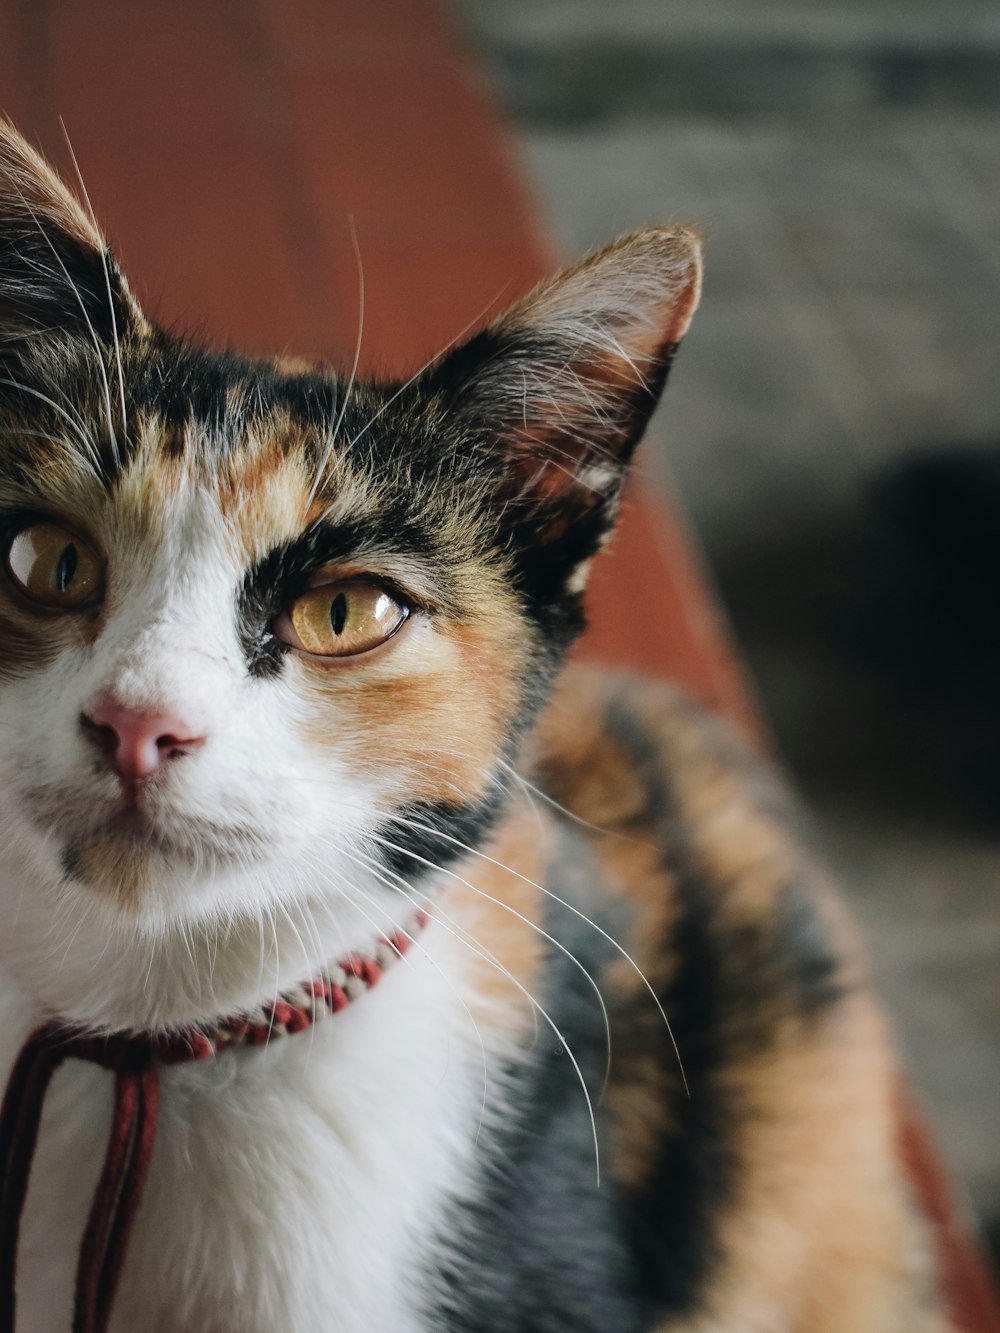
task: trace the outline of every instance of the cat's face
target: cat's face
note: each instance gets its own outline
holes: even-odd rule
[[[464,842],[479,837],[502,805],[505,764],[579,623],[583,570],[610,528],[625,465],[651,411],[697,298],[697,243],[688,231],[643,232],[566,273],[407,385],[378,388],[204,352],[163,333],[144,318],[82,209],[9,128],[0,131],[0,909],[9,922],[2,951],[31,983],[46,949],[74,976],[100,967],[99,947],[125,971],[128,939],[163,939],[207,921],[231,931],[320,903],[348,939],[400,918],[403,893]],[[53,981],[58,1004],[73,1004]]]
[[[267,368],[219,362],[144,333],[122,345],[128,444],[94,468],[68,424],[59,449],[12,433],[5,459],[0,634],[12,648],[1,667],[0,720],[6,801],[29,836],[56,856],[68,886],[138,916],[230,910],[315,890],[332,868],[350,881],[361,867],[338,856],[379,857],[372,840],[393,813],[425,819],[448,806],[475,812],[490,792],[496,760],[526,699],[538,631],[522,616],[505,557],[452,476],[428,475],[420,424],[388,409],[353,449],[333,452],[316,487],[317,469],[339,406],[330,385],[319,379],[287,381]],[[187,402],[169,419],[140,381],[185,376],[209,385],[196,407]],[[358,435],[385,400],[359,391],[343,415],[342,429]],[[99,439],[102,421],[82,417],[87,434]]]

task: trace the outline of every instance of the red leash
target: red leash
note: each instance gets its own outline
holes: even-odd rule
[[[81,1245],[75,1287],[72,1333],[106,1333],[131,1230],[142,1196],[156,1136],[160,1065],[208,1059],[235,1045],[263,1046],[275,1037],[304,1030],[325,1014],[335,1014],[377,983],[387,965],[407,952],[414,932],[427,923],[426,913],[418,913],[410,933],[400,930],[384,938],[374,959],[350,956],[332,967],[329,974],[285,994],[250,1015],[237,1015],[210,1027],[158,1038],[130,1033],[96,1037],[53,1020],[40,1027],[25,1043],[9,1078],[0,1118],[0,1333],[14,1333],[16,1309],[16,1263],[20,1222],[27,1194],[44,1101],[52,1077],[66,1059],[81,1059],[97,1064],[115,1074],[114,1106],[105,1157]]]
[[[98,1038],[69,1032],[55,1021],[37,1030],[24,1046],[11,1075],[0,1116],[0,1159],[5,1173],[0,1206],[0,1330],[15,1329],[15,1267],[20,1219],[26,1195],[44,1100],[51,1078],[65,1059],[74,1058],[95,1062],[115,1074],[114,1107],[105,1158],[80,1250],[74,1307],[73,1333],[102,1333],[106,1328],[131,1226],[140,1201],[155,1140],[159,1087],[152,1043],[133,1037]]]

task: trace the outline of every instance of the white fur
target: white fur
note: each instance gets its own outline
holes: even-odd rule
[[[237,637],[234,608],[243,565],[211,493],[194,486],[170,503],[171,520],[140,563],[127,533],[110,553],[109,617],[93,647],[70,652],[0,691],[0,1078],[4,1083],[25,1036],[48,1013],[98,1026],[144,1028],[206,1020],[265,999],[354,946],[370,952],[378,933],[406,919],[408,906],[360,863],[389,784],[366,773],[355,745],[323,752],[304,738],[310,698],[294,661],[277,681],[249,677]],[[163,1070],[161,1118],[151,1173],[115,1308],[114,1329],[202,1333],[353,1333],[362,1328],[397,1333],[418,1329],[424,1252],[441,1224],[441,1194],[461,1177],[473,1149],[482,1091],[484,1050],[461,998],[464,960],[450,934],[432,924],[408,957],[347,1011],[263,1050],[230,1051],[211,1063]],[[155,786],[156,825],[167,838],[204,844],[204,858],[170,855],[157,861],[153,881],[131,907],[66,878],[59,858],[68,833],[97,828],[114,808],[118,780],[99,767],[78,718],[104,689],[137,708],[182,708],[209,737],[203,748],[172,763]],[[46,1105],[18,1256],[19,1331],[61,1333],[68,1329],[75,1262],[108,1131],[112,1079],[106,1072],[70,1061],[55,1078]],[[242,858],[225,851],[245,838],[252,830],[254,846]]]
[[[428,956],[414,951],[350,1008],[308,1032],[276,1040],[267,1050],[231,1050],[207,1065],[173,1067],[161,1073],[162,1104],[152,1169],[115,1308],[113,1330],[174,1333],[355,1333],[361,1329],[406,1333],[427,1327],[419,1321],[428,1258],[442,1239],[442,1192],[456,1186],[471,1163],[482,1088],[482,1053],[466,1015],[444,976],[458,971],[447,936],[437,937],[432,925],[421,942]],[[110,1108],[111,1075],[75,1062],[64,1066],[49,1094],[21,1240],[18,1272],[19,1328],[35,1333],[67,1333],[75,1262],[105,1142]],[[8,993],[3,1026],[3,1066],[14,1057],[26,1007]],[[12,1025],[13,1009],[22,1015],[20,1030]]]

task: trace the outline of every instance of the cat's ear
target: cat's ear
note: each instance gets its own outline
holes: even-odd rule
[[[672,358],[697,306],[700,287],[700,239],[690,228],[654,228],[634,233],[556,275],[435,367],[432,381],[444,398],[451,422],[465,432],[470,445],[492,457],[496,472],[496,501],[515,528],[518,542],[567,565],[577,564],[598,547],[613,523],[626,466],[663,389]]]
[[[67,333],[96,338],[109,347],[128,321],[142,317],[91,215],[34,149],[6,121],[0,120],[0,343],[9,353],[18,343],[24,353],[35,335]]]

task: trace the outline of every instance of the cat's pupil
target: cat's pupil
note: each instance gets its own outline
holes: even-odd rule
[[[56,570],[56,585],[59,592],[65,592],[75,575],[78,564],[78,554],[75,545],[71,543],[62,551]]]
[[[345,593],[340,593],[333,599],[330,610],[330,622],[334,634],[340,635],[344,628],[347,617],[347,603]]]

